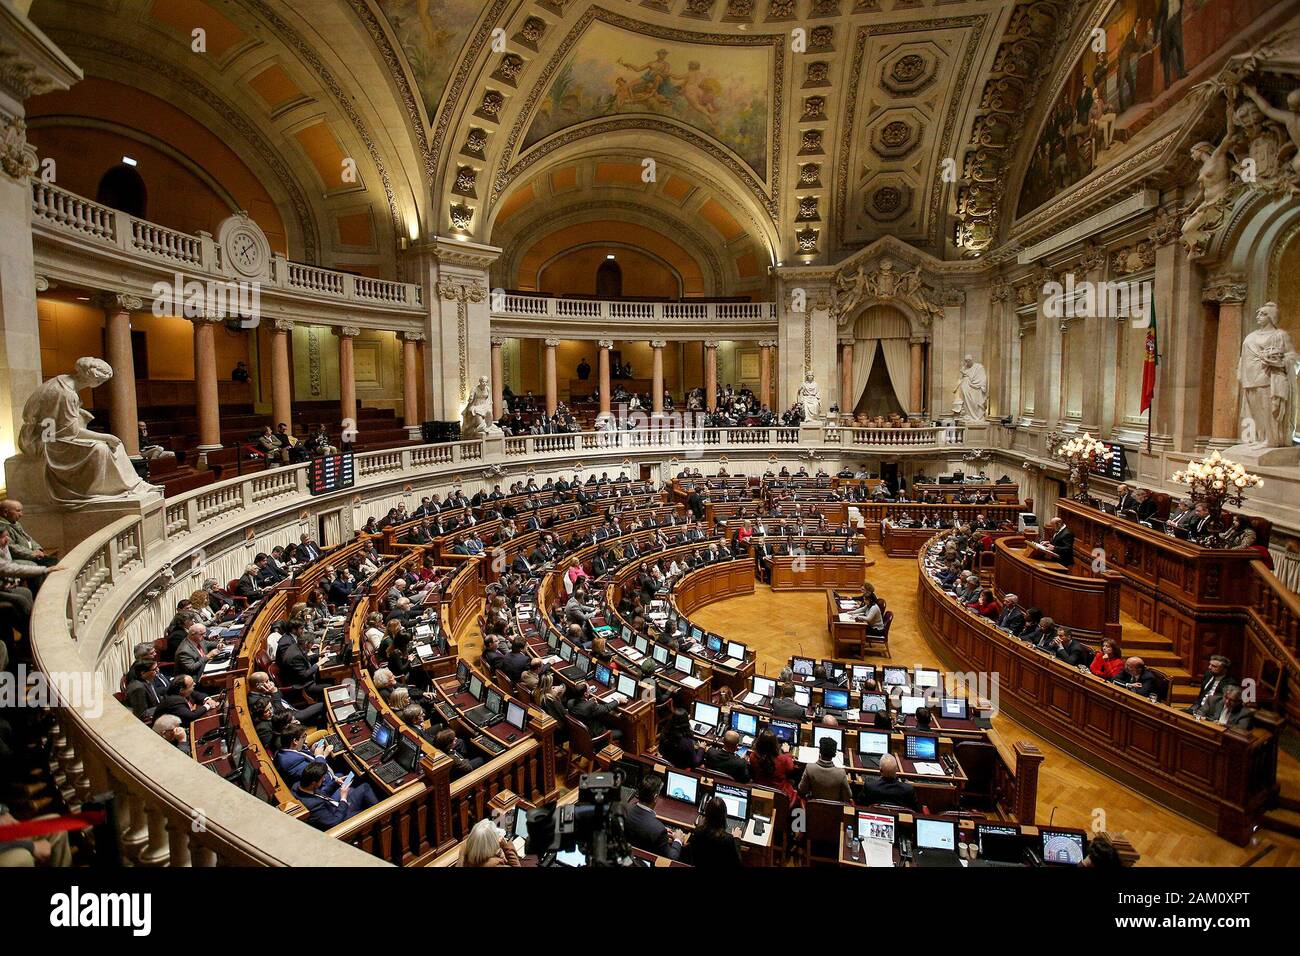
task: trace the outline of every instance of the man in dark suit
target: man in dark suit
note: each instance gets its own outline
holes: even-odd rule
[[[211,698],[196,690],[194,679],[185,674],[173,679],[168,688],[167,694],[160,699],[154,711],[154,720],[168,713],[178,718],[182,726],[187,726],[196,719],[204,716],[217,706],[217,698]]]
[[[158,704],[168,692],[170,681],[159,672],[157,659],[145,659],[136,661],[132,666],[124,697],[126,703],[139,718],[144,719],[151,718]]]
[[[748,761],[737,753],[741,735],[734,730],[728,730],[723,736],[721,744],[712,746],[706,751],[704,762],[709,769],[726,774],[736,781],[746,783],[750,781],[750,771]]]
[[[770,583],[773,553],[771,547],[765,539],[759,539],[757,544],[752,549],[756,565],[760,578],[766,583]]]
[[[1213,699],[1206,713],[1206,720],[1235,730],[1249,731],[1254,714],[1243,705],[1241,688],[1234,684],[1228,684],[1221,695]]]
[[[1120,484],[1117,489],[1117,500],[1115,508],[1117,514],[1124,514],[1131,511],[1136,511],[1138,504],[1137,499],[1126,484]]]
[[[1147,489],[1139,489],[1136,493],[1136,519],[1140,522],[1150,522],[1155,518],[1158,507],[1156,501]]]
[[[1094,656],[1091,650],[1072,636],[1067,629],[1062,627],[1057,629],[1057,634],[1049,648],[1054,652],[1057,658],[1073,666],[1088,665]]]
[[[322,689],[317,684],[319,677],[318,667],[300,645],[302,626],[298,621],[292,621],[278,643],[276,651],[276,663],[279,670],[279,678],[282,685],[306,688],[311,695],[318,698],[323,696]]]
[[[324,713],[324,702],[319,701],[300,709],[287,701],[266,672],[257,671],[250,675],[248,686],[249,703],[263,698],[270,703],[273,715],[282,713],[291,714],[299,722],[308,726],[319,726],[323,723]]]
[[[1125,669],[1112,681],[1144,696],[1150,696],[1157,693],[1158,687],[1156,674],[1146,667],[1144,661],[1139,657],[1129,657],[1125,665]]]
[[[261,599],[263,592],[257,580],[260,570],[254,563],[246,566],[245,573],[239,578],[236,589],[238,594],[244,597],[251,603]]]
[[[323,553],[318,544],[312,540],[309,534],[304,533],[300,536],[300,540],[297,552],[301,560],[307,563],[315,562],[320,559]]]
[[[806,716],[806,709],[794,699],[794,686],[787,683],[778,684],[777,696],[771,703],[772,713],[776,716],[788,719],[794,718],[801,719]]]
[[[306,821],[321,830],[326,830],[346,820],[356,813],[373,806],[378,798],[368,784],[350,785],[340,785],[333,796],[325,796],[321,791],[321,785],[328,772],[323,763],[312,763],[303,770],[301,778],[292,790],[309,813]]]
[[[909,782],[898,779],[899,765],[897,758],[890,753],[881,757],[879,778],[869,777],[862,787],[859,802],[865,805],[880,804],[888,804],[906,807],[915,811],[920,809],[914,786]]]
[[[687,498],[687,508],[691,513],[696,521],[702,521],[705,515],[705,503],[703,497],[698,489],[692,489]]]
[[[643,778],[637,792],[637,802],[628,808],[625,817],[625,834],[630,844],[640,849],[674,860],[678,859],[684,842],[684,834],[679,830],[669,831],[654,813],[654,807],[663,786],[663,780],[658,774],[650,773]]]
[[[503,657],[498,666],[498,670],[506,674],[512,681],[517,682],[525,671],[529,669],[530,659],[525,650],[527,643],[524,637],[516,636],[512,642],[510,652]]]
[[[618,710],[619,705],[616,700],[602,701],[596,699],[584,684],[578,688],[576,697],[569,705],[569,713],[585,725],[593,738],[599,737],[608,730],[615,741],[622,738],[621,730],[607,726],[606,719]]]
[[[1230,660],[1222,655],[1211,655],[1198,692],[1197,698],[1187,710],[1194,715],[1206,716],[1210,702],[1220,697],[1227,686],[1236,685],[1237,681],[1229,675]]]
[[[1059,517],[1054,517],[1046,524],[1046,529],[1049,535],[1049,547],[1056,560],[1068,569],[1073,565],[1074,534]]]
[[[1214,532],[1214,522],[1207,505],[1203,502],[1199,502],[1195,505],[1192,517],[1185,526],[1188,530],[1188,537],[1194,541],[1203,541],[1211,536]]]
[[[1025,624],[1025,615],[1018,602],[1018,596],[1012,593],[1007,593],[1004,598],[1003,610],[996,623],[998,627],[1014,635],[1018,634]]]

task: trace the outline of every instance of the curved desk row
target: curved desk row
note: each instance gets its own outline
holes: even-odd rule
[[[1122,644],[1119,616],[1121,575],[1113,571],[1102,570],[1095,577],[1069,573],[1058,562],[1036,558],[1034,549],[1023,537],[1013,536],[994,541],[994,577],[998,592],[1015,594],[1023,608],[1035,607],[1058,623],[1077,631],[1092,642],[1108,638]]]
[[[942,661],[953,670],[999,675],[999,707],[1078,758],[1155,801],[1215,830],[1220,836],[1242,845],[1248,843],[1254,822],[1276,795],[1277,736],[1257,728],[1244,735],[1157,703],[1037,651],[959,605],[943,591],[925,568],[924,553],[918,560],[918,622]]]

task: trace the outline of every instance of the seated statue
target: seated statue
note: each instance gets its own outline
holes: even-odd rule
[[[461,429],[461,438],[466,440],[501,435],[502,431],[493,419],[493,405],[490,385],[487,376],[481,376],[463,411]]]
[[[111,379],[113,372],[108,363],[96,358],[84,357],[77,360],[73,374],[55,376],[38,387],[24,404],[19,446],[23,454],[43,463],[48,495],[53,501],[70,509],[126,498],[150,498],[161,494],[161,489],[144,481],[135,470],[119,437],[89,430],[92,414],[83,409],[78,393],[82,389],[98,387]]]

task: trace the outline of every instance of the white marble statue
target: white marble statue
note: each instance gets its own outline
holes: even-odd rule
[[[798,401],[803,410],[805,423],[814,423],[820,421],[822,416],[822,406],[819,387],[815,381],[812,371],[808,371],[798,390]]]
[[[1289,334],[1278,326],[1278,306],[1269,301],[1259,308],[1256,314],[1257,328],[1243,339],[1237,373],[1242,390],[1242,443],[1261,449],[1291,447],[1295,408],[1295,378],[1300,357]]]
[[[987,411],[988,377],[985,367],[980,363],[974,361],[973,356],[968,354],[964,356],[960,380],[953,393],[960,396],[962,416],[967,422],[978,423],[985,421]]]
[[[51,500],[69,509],[127,499],[151,499],[162,494],[161,489],[144,481],[134,468],[119,437],[89,430],[92,414],[83,409],[78,391],[96,388],[111,379],[113,372],[107,361],[85,356],[76,362],[74,374],[54,376],[38,387],[25,402],[18,446],[24,455],[43,463],[46,489]]]
[[[493,419],[493,405],[490,385],[487,376],[481,376],[463,411],[461,429],[461,438],[465,440],[501,435],[502,431]]]

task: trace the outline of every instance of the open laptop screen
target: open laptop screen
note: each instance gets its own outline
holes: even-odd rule
[[[693,805],[697,803],[698,779],[694,777],[672,771],[668,771],[666,776],[665,793],[670,798],[683,801]]]

